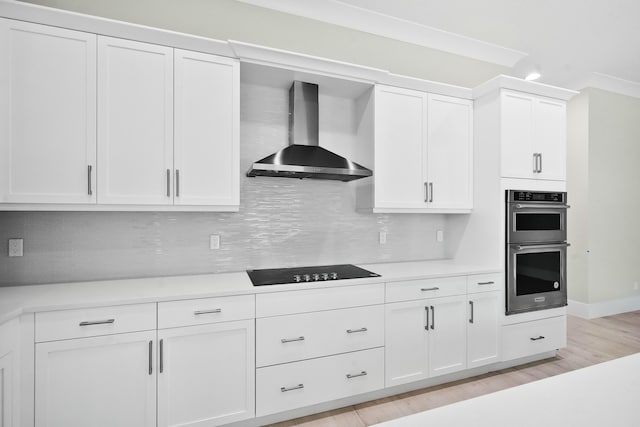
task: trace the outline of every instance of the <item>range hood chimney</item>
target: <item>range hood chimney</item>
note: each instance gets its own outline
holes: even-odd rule
[[[346,181],[372,176],[372,171],[362,166],[319,146],[319,137],[318,88],[316,84],[298,81],[294,81],[289,91],[289,145],[275,153],[252,164],[247,176],[251,177],[260,176],[323,179]]]

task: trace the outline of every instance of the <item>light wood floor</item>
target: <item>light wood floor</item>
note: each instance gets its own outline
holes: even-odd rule
[[[432,387],[360,404],[272,425],[270,427],[304,426],[309,427],[362,427],[393,419],[522,384],[640,352],[640,311],[590,320],[570,316],[568,318],[568,346],[558,352],[556,357],[455,382]]]

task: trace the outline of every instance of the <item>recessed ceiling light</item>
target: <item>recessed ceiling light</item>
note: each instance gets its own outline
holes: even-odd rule
[[[538,71],[534,71],[530,73],[525,77],[525,80],[529,81],[533,81],[536,80],[541,77],[541,75]]]

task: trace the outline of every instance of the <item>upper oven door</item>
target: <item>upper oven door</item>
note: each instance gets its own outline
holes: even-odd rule
[[[567,238],[566,229],[567,204],[545,204],[508,202],[507,217],[507,243],[511,244],[526,243],[564,242]]]

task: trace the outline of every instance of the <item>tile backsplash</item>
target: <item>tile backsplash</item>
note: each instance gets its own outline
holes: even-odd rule
[[[375,214],[356,211],[354,183],[280,178],[248,178],[243,175],[251,163],[287,145],[287,93],[285,89],[243,85],[241,96],[241,205],[238,213],[104,212],[0,212],[0,241],[5,247],[0,256],[0,286],[141,277],[241,271],[246,269],[341,263],[372,263],[445,258],[445,247],[435,239],[437,229],[446,229],[447,221],[445,215],[403,214]],[[7,251],[7,238],[24,238],[24,256],[9,258]],[[220,249],[209,250],[210,234],[221,235]],[[387,244],[379,245],[377,235],[381,231],[387,232]]]

